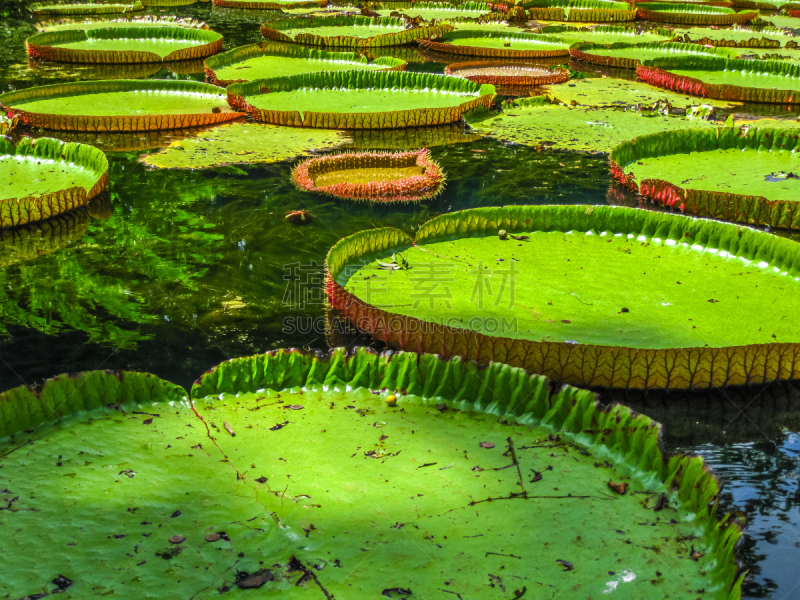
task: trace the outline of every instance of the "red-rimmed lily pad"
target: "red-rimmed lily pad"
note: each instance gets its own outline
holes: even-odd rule
[[[657,2],[644,2],[636,4],[639,17],[650,21],[694,25],[729,25],[745,23],[758,17],[758,11],[743,11],[737,12],[729,8],[687,3]]]
[[[156,80],[142,81],[118,80],[114,81],[97,81],[41,86],[0,95],[0,102],[7,111],[20,116],[21,120],[29,126],[72,131],[141,131],[199,126],[223,122],[243,116],[241,112],[232,111],[226,104],[223,92],[217,86],[189,81]]]
[[[800,193],[800,162],[796,156],[800,146],[800,133],[795,129],[744,129],[725,128],[714,131],[669,131],[641,137],[619,145],[611,154],[612,171],[617,179],[642,195],[665,205],[691,214],[743,223],[793,229],[800,229],[800,203],[796,199]]]
[[[63,62],[94,63],[143,63],[185,60],[204,58],[222,50],[222,35],[206,29],[173,27],[124,27],[66,30],[37,34],[26,39],[27,51],[31,58]]]
[[[497,360],[565,382],[611,388],[676,389],[751,384],[800,377],[800,325],[792,318],[795,295],[789,290],[800,289],[800,247],[793,241],[732,224],[624,207],[548,206],[511,206],[451,212],[427,222],[412,240],[406,233],[390,228],[361,232],[339,242],[328,254],[328,303],[355,327],[398,349],[461,357],[482,362]]]
[[[609,0],[526,0],[520,4],[527,11],[530,18],[547,21],[584,22],[619,22],[634,21],[637,16],[637,9],[627,2],[617,2]]]
[[[415,202],[432,198],[441,193],[446,177],[437,163],[431,159],[429,149],[423,149],[415,152],[387,153],[354,153],[336,154],[309,159],[301,163],[293,170],[292,179],[296,186],[306,191],[321,193],[344,199],[383,203],[404,202]]]
[[[0,590],[13,598],[66,584],[72,592],[123,587],[129,595],[161,599],[185,597],[205,588],[300,599],[323,597],[412,597],[443,586],[461,596],[484,593],[489,581],[509,592],[566,585],[595,596],[610,588],[620,593],[644,584],[672,597],[693,596],[701,588],[727,600],[741,594],[734,548],[742,533],[732,514],[720,518],[716,501],[721,486],[700,457],[664,454],[658,423],[619,404],[603,409],[593,392],[550,385],[549,381],[497,363],[481,369],[473,364],[405,353],[382,357],[362,349],[350,357],[340,350],[321,357],[289,350],[229,361],[201,376],[189,396],[180,388],[148,374],[95,372],[59,377],[35,389],[17,388],[1,394],[5,503],[16,521],[5,543],[13,547]]]
[[[210,58],[205,61],[205,71],[208,82],[223,86],[259,79],[322,71],[369,70],[404,70],[407,63],[399,59],[387,57],[371,61],[355,52],[331,52],[301,47],[294,44],[283,44],[271,42],[243,46]]]
[[[734,57],[738,56],[738,52],[725,48],[705,48],[694,44],[674,43],[667,42],[665,43],[631,44],[613,44],[606,46],[595,44],[576,44],[570,48],[571,56],[577,60],[616,68],[635,69],[645,60],[663,57],[713,56]]]
[[[247,111],[257,120],[273,124],[334,129],[372,129],[414,127],[452,123],[460,120],[463,114],[479,106],[489,107],[495,95],[494,86],[476,84],[465,79],[436,75],[395,71],[346,71],[329,73],[309,73],[232,85],[227,88],[228,100],[233,108]]]
[[[556,37],[545,35],[513,32],[477,31],[466,30],[448,33],[437,40],[425,39],[417,41],[422,48],[438,52],[461,55],[485,57],[514,58],[545,58],[565,56],[569,56],[569,44]]]
[[[448,24],[438,24],[427,26],[409,28],[402,19],[392,18],[356,16],[325,16],[302,19],[292,19],[268,22],[262,25],[261,32],[264,37],[276,41],[298,43],[317,46],[360,48],[406,45],[418,40],[437,37],[453,30],[453,26]]]
[[[143,11],[145,7],[139,0],[131,3],[117,3],[111,2],[107,3],[93,2],[66,2],[62,3],[56,2],[50,3],[44,2],[31,4],[30,8],[36,17],[91,15],[119,14]]]
[[[4,183],[0,200],[0,228],[13,227],[46,219],[84,205],[106,187],[108,176],[108,163],[104,154],[92,146],[63,142],[49,138],[32,139],[24,137],[17,146],[4,138],[0,138],[0,178]]]
[[[676,56],[647,60],[637,67],[637,76],[649,84],[684,94],[710,98],[749,102],[793,104],[800,104],[800,65],[794,62],[750,60],[703,56],[687,57]]]

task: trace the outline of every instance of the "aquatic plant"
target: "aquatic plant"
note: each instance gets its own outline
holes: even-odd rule
[[[442,53],[486,57],[513,58],[543,58],[565,56],[569,56],[569,45],[558,37],[536,34],[509,32],[481,31],[463,30],[448,33],[437,40],[429,39],[421,39],[417,42],[422,48]]]
[[[329,280],[327,290],[329,305],[359,330],[397,348],[485,362],[496,360],[568,383],[613,388],[680,389],[752,384],[800,377],[800,330],[783,315],[791,314],[793,294],[775,295],[773,286],[796,286],[800,249],[795,242],[730,224],[638,209],[609,206],[510,206],[502,208],[484,208],[444,214],[421,226],[414,239],[392,227],[361,232],[340,241],[328,254]],[[381,263],[399,252],[410,268],[395,270],[390,279]],[[695,291],[690,295],[681,292],[683,284]],[[770,312],[757,308],[769,301]],[[746,278],[739,275],[743,267],[751,274]],[[620,275],[637,272],[635,280]]]
[[[302,161],[292,172],[292,181],[301,189],[311,192],[317,192],[343,199],[386,203],[397,202],[415,202],[432,198],[441,193],[446,177],[437,163],[431,159],[429,149],[423,149],[415,152],[379,153],[373,152],[334,154]]]
[[[637,16],[637,8],[626,2],[617,2],[609,0],[526,0],[520,4],[527,12],[530,18],[548,21],[583,22],[615,22],[634,21]]]
[[[329,0],[213,0],[213,4],[220,7],[257,10],[276,10],[306,8],[320,8],[328,5]]]
[[[578,43],[569,48],[573,59],[614,68],[636,69],[643,61],[663,56],[671,58],[678,56],[712,56],[735,57],[739,54],[725,48],[706,48],[691,44],[672,42],[636,44],[617,43],[608,45]]]
[[[225,87],[235,83],[241,83],[257,79],[305,72],[364,69],[381,70],[405,70],[407,63],[402,60],[389,57],[384,57],[369,61],[366,57],[355,52],[331,52],[289,44],[264,42],[240,47],[207,59],[204,65],[207,80],[213,84]],[[245,67],[249,68],[245,77],[235,72]]]
[[[141,1],[137,0],[131,3],[117,3],[85,2],[63,3],[56,2],[52,3],[39,2],[30,4],[30,9],[36,17],[87,15],[100,15],[126,13],[130,13],[144,10],[144,6]]]
[[[364,596],[408,595],[407,590],[423,590],[445,575],[456,594],[484,584],[489,567],[504,586],[527,589],[527,554],[536,546],[539,584],[561,586],[576,568],[589,575],[581,590],[600,594],[610,583],[625,587],[632,578],[607,575],[620,560],[647,584],[672,597],[703,588],[720,600],[734,600],[740,593],[735,547],[742,534],[736,516],[719,514],[719,483],[700,457],[664,453],[659,424],[620,405],[602,407],[593,392],[562,386],[498,363],[482,368],[472,363],[404,352],[387,356],[360,349],[350,355],[338,349],[326,356],[287,350],[228,361],[204,374],[187,394],[182,388],[146,373],[93,371],[49,380],[35,390],[19,386],[0,395],[0,435],[14,452],[4,459],[16,526],[11,538],[23,551],[13,554],[3,590],[16,596],[49,586],[50,579],[26,568],[41,545],[104,543],[104,561],[87,561],[83,553],[47,554],[36,559],[43,571],[68,572],[53,586],[116,589],[107,579],[138,553],[136,571],[124,574],[119,583],[137,594],[166,598],[210,586],[271,591],[288,584],[298,597],[351,591]],[[109,472],[97,465],[114,464],[112,492],[101,511],[85,498],[109,487]],[[162,559],[183,573],[180,580],[164,584]],[[151,543],[145,547],[126,535],[131,528],[145,530]],[[420,546],[435,549],[437,561],[419,561]],[[77,530],[62,520],[65,512],[85,524]],[[47,473],[74,473],[82,485],[76,488],[72,477],[47,477]],[[372,500],[352,511],[352,495]],[[219,571],[199,569],[212,557]],[[660,548],[658,565],[652,565],[653,546]],[[362,552],[377,539],[381,545],[375,552]],[[283,460],[264,468],[276,451]]]
[[[9,184],[3,186],[0,201],[0,228],[13,227],[46,219],[84,205],[106,187],[108,178],[108,161],[102,152],[91,146],[63,142],[49,138],[30,139],[25,137],[16,145],[0,136],[0,178]]]
[[[612,151],[610,163],[614,177],[629,188],[662,205],[680,210],[684,213],[742,223],[800,230],[800,204],[796,199],[798,175],[792,169],[791,156],[800,149],[797,132],[792,130],[728,127],[711,131],[690,130],[681,132],[669,131],[642,136],[623,143]],[[648,167],[640,167],[641,161],[648,163]],[[697,176],[691,176],[693,171],[698,171]]]
[[[745,11],[737,12],[729,8],[687,3],[657,2],[642,2],[635,5],[639,17],[650,21],[692,25],[729,25],[745,23],[758,17],[758,11]]]
[[[124,27],[64,30],[37,34],[26,39],[26,48],[29,55],[35,59],[63,62],[94,63],[141,63],[174,61],[204,58],[222,50],[223,39],[221,35],[207,29],[178,27],[167,27]]]
[[[264,37],[270,40],[320,46],[358,48],[367,48],[410,44],[417,40],[435,38],[454,30],[452,25],[443,23],[426,26],[408,28],[402,19],[392,18],[356,16],[324,16],[301,19],[293,19],[274,21],[262,24],[261,32]]]
[[[0,103],[9,114],[18,116],[28,126],[71,131],[144,131],[190,127],[224,122],[241,117],[243,113],[230,111],[224,104],[224,96],[217,86],[191,81],[156,80],[114,80],[71,83],[33,87],[0,95]]]
[[[485,84],[490,84],[507,91],[512,88],[523,88],[562,83],[570,79],[569,69],[558,67],[554,68],[514,62],[484,61],[472,61],[450,64],[445,69],[445,74],[465,78],[476,83]]]
[[[459,120],[463,114],[479,106],[489,107],[496,93],[493,86],[476,84],[466,80],[438,75],[397,71],[345,71],[328,73],[309,73],[232,85],[227,88],[229,104],[236,110],[246,111],[257,120],[271,124],[336,129],[369,129],[413,127],[451,123]],[[355,111],[352,106],[354,96],[362,101]]]
[[[687,57],[677,56],[647,60],[637,67],[637,76],[648,84],[680,93],[703,97],[748,102],[795,104],[800,102],[800,64],[787,61],[748,60],[713,56],[699,56]]]

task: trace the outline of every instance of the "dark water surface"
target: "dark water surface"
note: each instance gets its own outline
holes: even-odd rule
[[[95,201],[91,211],[57,219],[49,231],[52,241],[46,253],[26,260],[10,260],[0,245],[0,389],[39,382],[58,373],[102,368],[147,371],[187,387],[202,372],[226,359],[284,347],[326,348],[324,306],[319,285],[326,252],[338,239],[363,229],[393,225],[410,233],[433,216],[458,209],[515,204],[598,204],[633,200],[612,182],[605,156],[538,151],[486,138],[474,141],[459,127],[446,134],[453,143],[432,146],[431,153],[448,175],[447,191],[435,200],[404,208],[341,202],[297,191],[288,181],[293,162],[192,171],[148,169],[137,158],[167,144],[171,135],[131,136],[123,141],[128,151],[110,152],[109,192]],[[756,390],[717,390],[709,393],[606,397],[628,403],[665,424],[669,449],[701,453],[724,482],[724,508],[740,507],[750,522],[740,554],[744,568],[750,571],[744,587],[745,596],[780,600],[800,597],[796,564],[800,561],[800,490],[797,479],[800,443],[800,392],[792,385],[775,385]],[[35,85],[103,76],[97,67],[29,65],[22,43],[34,30],[31,20],[0,19],[0,92]],[[225,49],[259,41],[263,13],[220,9],[204,3],[154,12],[204,20],[225,36]],[[202,64],[133,75],[203,80]],[[306,209],[316,216],[312,224],[301,228],[288,224],[283,215],[290,209]],[[412,70],[442,72],[442,63],[411,63]],[[83,140],[109,150],[109,139],[90,138]]]

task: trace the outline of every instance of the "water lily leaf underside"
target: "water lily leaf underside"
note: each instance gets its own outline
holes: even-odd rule
[[[129,80],[96,81],[40,86],[0,95],[0,102],[30,126],[72,131],[142,131],[200,126],[228,121],[240,117],[243,113],[233,111],[226,105],[224,95],[217,86],[190,81],[156,80],[139,81]]]
[[[5,138],[0,138],[0,181],[5,182],[0,199],[0,228],[12,227],[43,220],[86,204],[107,186],[108,163],[104,154],[92,146],[63,142],[49,138],[34,139],[26,137],[16,146]]]
[[[617,147],[612,154],[612,171],[617,179],[633,189],[667,206],[672,206],[692,214],[744,223],[796,229],[800,228],[800,206],[796,200],[800,191],[800,163],[797,158],[798,140],[797,126],[784,129],[757,129],[751,127],[744,131],[731,128],[719,129],[713,132],[695,130],[683,132],[663,132],[641,137]]]
[[[506,599],[513,590],[569,587],[594,596],[610,588],[623,598],[639,597],[637,584],[673,596],[693,595],[698,588],[721,600],[738,598],[734,545],[742,533],[707,507],[719,492],[718,483],[699,457],[664,457],[659,446],[659,428],[649,419],[620,406],[601,412],[592,393],[567,387],[552,395],[547,380],[498,364],[482,371],[473,365],[408,354],[380,357],[362,350],[350,358],[337,351],[326,361],[287,351],[231,361],[204,375],[193,390],[191,405],[182,389],[146,374],[93,372],[52,380],[35,392],[19,387],[0,396],[3,434],[16,433],[1,453],[8,486],[0,496],[15,527],[4,539],[9,569],[0,590],[14,598],[51,590],[58,575],[70,582],[69,592],[117,592],[152,598],[203,597],[224,590],[238,597],[257,585],[262,596],[293,598],[396,595],[403,589],[421,596],[440,587],[466,596]],[[52,426],[41,423],[72,412],[76,416]],[[397,406],[387,406],[388,395],[398,394]]]
[[[455,212],[433,219],[421,227],[415,241],[394,228],[361,232],[339,242],[327,256],[331,276],[327,295],[331,305],[357,328],[400,349],[460,356],[480,362],[499,360],[563,382],[613,388],[694,388],[755,383],[799,377],[800,329],[790,317],[794,295],[785,289],[800,286],[800,253],[795,242],[729,224],[622,207],[520,206]],[[413,268],[386,272],[375,261],[399,252]],[[499,229],[524,238],[500,240]],[[426,273],[434,273],[434,279],[419,280]],[[761,309],[767,302],[772,308],[767,314]]]

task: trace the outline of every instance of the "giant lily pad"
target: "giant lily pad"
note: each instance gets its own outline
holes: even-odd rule
[[[36,17],[68,16],[85,15],[98,15],[128,13],[145,10],[143,5],[139,0],[131,3],[106,3],[94,2],[60,3],[34,3],[29,6]]]
[[[568,84],[555,86],[547,93],[550,97],[563,103],[590,106],[617,106],[621,107],[640,104],[652,104],[660,100],[669,102],[672,106],[682,108],[698,104],[698,100],[689,96],[665,90],[635,81],[630,81],[608,78],[586,78],[572,81]],[[731,102],[709,99],[705,99],[701,102],[717,107],[728,107],[737,105]]]
[[[796,104],[800,102],[800,64],[791,62],[734,59],[719,57],[696,56],[692,57],[666,57],[646,61],[636,69],[638,77],[650,84],[670,90],[702,97],[752,102]]]
[[[174,16],[165,16],[155,17],[149,16],[136,16],[99,19],[80,18],[76,19],[62,19],[38,22],[36,26],[39,32],[49,32],[67,30],[85,30],[116,27],[127,28],[139,27],[143,28],[158,27],[177,27],[206,28],[205,24],[190,18],[181,18]]]
[[[223,86],[259,79],[322,71],[369,70],[404,70],[407,63],[398,59],[386,57],[369,62],[367,58],[354,52],[329,52],[301,47],[293,44],[267,43],[243,46],[205,60],[206,76],[210,82]]]
[[[750,0],[732,0],[733,6],[740,8],[745,8],[755,10],[776,11],[786,7],[797,7],[798,3],[797,0],[771,0],[767,1],[761,0],[756,1]]]
[[[213,5],[229,8],[247,9],[256,10],[277,10],[307,8],[319,8],[327,6],[329,0],[213,0]]]
[[[293,159],[310,151],[333,149],[342,145],[348,140],[338,131],[293,128],[251,123],[226,124],[193,137],[175,141],[162,151],[141,158],[146,165],[162,168],[200,169],[239,163],[267,163]]]
[[[414,241],[398,229],[363,231],[339,242],[328,255],[330,305],[359,329],[399,349],[459,356],[480,362],[498,360],[566,382],[613,388],[698,388],[759,383],[800,377],[800,325],[793,319],[794,287],[800,287],[800,247],[793,241],[726,223],[696,219],[680,215],[612,206],[517,206],[469,210],[442,215],[420,227]]]
[[[269,22],[262,25],[261,32],[264,37],[276,41],[300,43],[317,46],[344,47],[353,48],[405,45],[419,39],[436,37],[453,30],[453,26],[445,24],[408,28],[402,19],[392,18],[374,18],[359,16],[335,16],[331,17],[314,17],[306,19],[293,19]]]
[[[549,25],[540,31],[545,34],[556,36],[566,41],[600,44],[611,44],[618,43],[639,44],[671,40],[674,36],[670,30],[665,28],[654,28],[641,30],[631,27],[601,25],[591,28],[562,25]]]
[[[636,4],[639,17],[651,21],[683,24],[690,25],[728,25],[745,23],[754,19],[758,16],[758,11],[745,11],[737,12],[729,8],[705,5],[686,3],[660,2],[644,2]]]
[[[564,68],[552,68],[531,64],[517,63],[509,61],[473,61],[449,64],[446,68],[445,74],[466,78],[477,83],[494,85],[500,94],[509,95],[527,95],[532,87],[562,83],[570,79],[569,69]]]
[[[556,37],[544,35],[510,32],[475,31],[468,30],[464,31],[455,31],[442,36],[440,40],[422,39],[418,41],[419,45],[426,49],[438,52],[461,55],[488,57],[515,58],[540,58],[564,56],[569,55],[569,44]]]
[[[26,137],[16,146],[4,138],[0,138],[0,181],[4,182],[0,199],[0,228],[11,227],[42,220],[83,205],[105,188],[107,181],[108,163],[104,154],[95,148],[87,145],[68,143],[49,138],[31,139]]]
[[[217,86],[189,81],[152,80],[146,81],[116,80],[73,83],[34,87],[0,95],[0,102],[7,110],[19,115],[27,125],[52,129],[79,131],[139,131],[199,126],[227,121],[240,117],[243,113],[232,111],[224,104],[224,96]]]
[[[655,111],[625,110],[621,108],[604,109],[600,108],[570,107],[545,103],[538,98],[519,100],[515,105],[505,103],[503,112],[489,119],[470,124],[477,130],[507,142],[536,147],[588,152],[609,152],[620,143],[641,135],[668,130],[707,128],[716,127],[713,122],[662,115]]]
[[[635,595],[639,585],[671,597],[694,596],[699,588],[726,600],[740,595],[734,547],[742,532],[731,516],[719,518],[715,501],[720,485],[699,457],[663,454],[658,424],[618,404],[602,410],[593,393],[565,386],[555,391],[546,380],[497,363],[482,370],[473,364],[405,353],[385,357],[362,350],[349,357],[339,351],[323,359],[288,351],[230,361],[205,374],[193,387],[191,401],[183,390],[148,374],[92,372],[52,379],[35,390],[17,387],[0,396],[5,416],[2,422],[4,487],[15,528],[6,535],[8,575],[0,582],[0,591],[13,598],[67,586],[72,593],[122,590],[137,597],[186,598],[205,589],[291,598],[410,597],[441,587],[458,595],[508,598],[530,589],[576,587],[592,597],[608,590]],[[386,398],[397,394],[396,406],[387,406]]]
[[[466,2],[459,5],[442,2],[415,2],[408,8],[401,9],[387,8],[380,8],[376,12],[382,16],[387,17],[397,13],[408,18],[426,21],[436,20],[467,19],[476,19],[491,12],[491,8],[489,4],[477,2]]]
[[[438,164],[432,160],[428,148],[414,152],[392,153],[344,153],[312,158],[302,162],[292,171],[292,181],[302,190],[321,193],[343,199],[384,203],[405,202],[415,202],[432,198],[442,192],[445,176]]]
[[[748,128],[744,131],[732,128],[709,131],[664,132],[648,135],[620,145],[612,154],[612,171],[617,179],[649,198],[692,214],[738,222],[796,229],[800,228],[800,209],[796,199],[800,190],[800,166],[796,153],[800,148],[797,127],[788,130]]]
[[[684,42],[705,45],[745,48],[774,48],[786,45],[790,47],[796,46],[795,36],[777,28],[763,28],[756,32],[751,29],[690,28],[692,29],[676,30],[677,39]]]
[[[83,30],[78,29],[36,34],[26,39],[26,48],[31,58],[64,62],[95,63],[146,63],[204,58],[222,50],[222,36],[208,29],[174,27],[120,27]]]
[[[632,21],[636,19],[637,13],[636,8],[625,2],[617,2],[609,0],[527,0],[520,5],[527,10],[530,17],[537,20],[550,21],[583,22],[617,22]]]
[[[571,56],[577,60],[617,68],[636,69],[642,61],[661,57],[688,56],[713,56],[736,57],[739,53],[725,48],[705,48],[694,44],[674,43],[624,44],[619,43],[606,46],[595,44],[576,44],[570,48]]]
[[[489,107],[495,95],[494,86],[481,85],[459,78],[427,74],[399,72],[346,71],[329,73],[311,73],[238,84],[227,87],[228,99],[232,107],[248,111],[257,120],[273,124],[336,129],[358,129],[412,127],[457,122],[463,114],[479,106]]]

